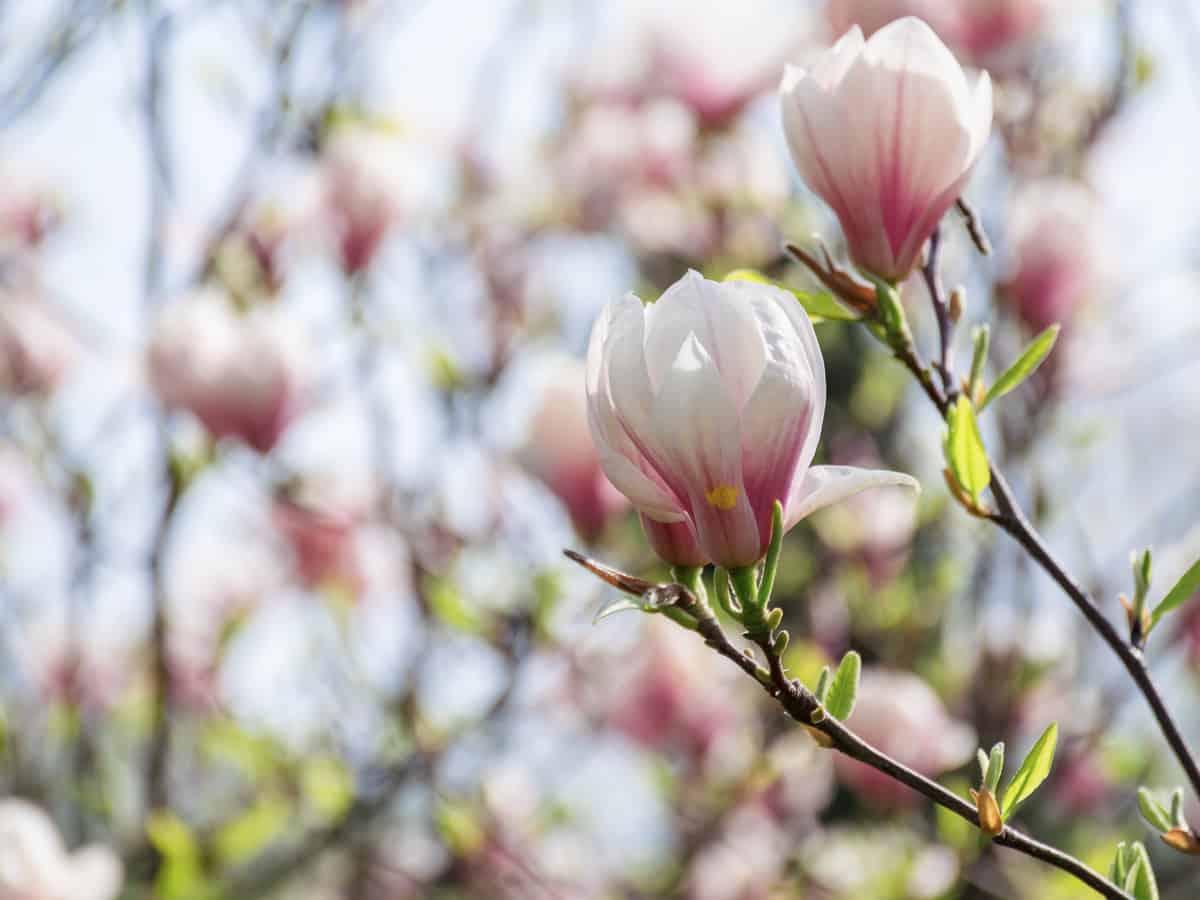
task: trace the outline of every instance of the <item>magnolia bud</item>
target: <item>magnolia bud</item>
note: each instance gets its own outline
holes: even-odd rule
[[[912,270],[924,244],[945,212],[959,197],[990,133],[992,118],[991,81],[985,72],[972,83],[948,49],[924,21],[910,17],[891,22],[866,41],[856,25],[808,69],[788,67],[781,87],[784,125],[794,161],[808,186],[832,207],[841,225],[855,264],[881,278],[898,282]]]

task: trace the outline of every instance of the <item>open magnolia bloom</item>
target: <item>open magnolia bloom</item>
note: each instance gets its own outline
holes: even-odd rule
[[[898,282],[909,274],[934,227],[962,192],[990,132],[992,117],[991,81],[984,72],[972,84],[951,52],[924,21],[909,16],[884,26],[867,41],[856,25],[807,69],[788,66],[781,86],[784,127],[793,159],[804,181],[837,213],[854,263],[879,277]]]
[[[648,307],[632,293],[606,307],[593,329],[588,352],[587,393],[592,434],[607,478],[639,509],[648,539],[661,558],[677,566],[713,563],[730,568],[751,565],[761,559],[770,541],[772,507],[777,499],[783,503],[785,530],[815,510],[878,484],[918,486],[908,474],[834,466],[811,466],[823,420],[826,390],[823,358],[809,317],[792,295],[769,285],[749,281],[712,282],[692,270]]]
[[[121,861],[110,850],[97,846],[85,847],[73,853],[67,851],[54,824],[42,810],[24,800],[11,798],[0,800],[0,898],[18,900],[114,900],[121,891],[123,878]]]

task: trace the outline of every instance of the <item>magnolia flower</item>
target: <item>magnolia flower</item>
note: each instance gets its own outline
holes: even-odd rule
[[[812,464],[822,425],[826,397],[824,362],[811,323],[795,298],[781,289],[751,281],[711,282],[692,270],[648,307],[632,293],[605,308],[593,330],[588,353],[587,388],[591,431],[606,475],[640,512],[649,541],[664,560],[681,566],[712,562],[725,567],[749,566],[761,558],[770,540],[772,507],[776,500],[783,502],[785,530],[813,511],[881,483],[917,486],[910,475]]]
[[[11,798],[0,800],[0,899],[5,900],[114,900],[121,891],[123,877],[120,859],[107,848],[89,846],[72,853],[67,851],[54,824],[42,810],[24,800]]]
[[[857,25],[818,58],[811,69],[787,67],[781,88],[784,124],[793,159],[805,182],[837,213],[854,263],[882,278],[900,281],[912,270],[924,243],[944,213],[959,198],[989,134],[992,120],[991,81],[985,72],[972,84],[952,54],[924,21],[905,17],[882,28],[866,41]]]
[[[855,708],[847,723],[864,740],[922,774],[933,777],[964,764],[975,753],[976,737],[970,726],[951,717],[933,689],[919,677],[911,673],[878,668],[867,668],[862,674]],[[834,761],[840,778],[864,797],[883,807],[893,807],[908,803],[917,796],[908,789],[867,765],[840,755]]]
[[[930,25],[944,40],[951,41],[954,33],[955,4],[946,0],[829,0],[825,12],[827,22],[834,36],[844,34],[857,25],[867,37],[894,21],[909,16],[920,18]]]
[[[235,437],[262,453],[269,452],[304,405],[309,388],[307,343],[292,321],[276,307],[260,307],[243,316],[236,312],[217,291],[205,291],[178,302],[162,314],[149,347],[147,364],[150,382],[167,407],[191,411],[215,437]]]
[[[1097,269],[1101,262],[1095,225],[1097,219],[1095,204],[1089,192],[1075,181],[1046,180],[1032,183],[1022,190],[1011,218],[1010,241],[1013,256],[1011,269],[1002,285],[1003,296],[1011,302],[1020,319],[1038,332],[1056,322],[1067,323],[1098,283]]]
[[[589,432],[587,403],[578,386],[585,377],[585,366],[574,357],[566,357],[554,363],[530,426],[528,439],[520,454],[525,465],[555,493],[566,508],[578,532],[589,540],[598,537],[611,517],[627,508],[628,502],[605,477]]]
[[[349,274],[359,273],[370,264],[391,228],[401,220],[428,211],[434,203],[440,184],[434,158],[428,148],[388,127],[358,124],[343,126],[334,131],[323,148],[326,187],[325,206],[336,240],[343,268]]]
[[[954,41],[965,57],[980,63],[997,61],[997,56],[1022,44],[1038,33],[1044,23],[1051,0],[958,0],[956,29]]]
[[[0,392],[18,394],[42,393],[58,386],[79,358],[81,350],[78,340],[52,308],[33,297],[19,294],[0,297]]]

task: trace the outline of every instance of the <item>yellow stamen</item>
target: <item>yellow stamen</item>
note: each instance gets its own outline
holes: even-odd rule
[[[726,484],[717,486],[706,492],[705,496],[708,503],[713,507],[720,510],[731,510],[736,506],[739,494],[738,487]]]

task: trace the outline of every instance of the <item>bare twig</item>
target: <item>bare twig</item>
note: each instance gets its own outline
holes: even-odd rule
[[[762,666],[734,645],[711,611],[683,585],[654,585],[652,589],[677,596],[677,606],[697,619],[697,630],[707,644],[761,684],[793,720],[824,735],[834,749],[871,767],[917,792],[978,828],[978,814],[972,804],[869,744],[836,719],[824,713],[814,694],[799,682],[789,678],[769,635],[761,635],[754,640],[764,654],[768,664],[766,679]],[[1004,825],[994,843],[1043,861],[1073,876],[1102,896],[1114,900],[1132,900],[1131,896],[1073,856],[1037,840],[1010,825]],[[624,576],[632,587],[642,580]],[[579,555],[569,552],[568,557],[579,563]]]

